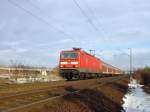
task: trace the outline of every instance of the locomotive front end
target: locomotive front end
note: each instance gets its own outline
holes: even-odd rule
[[[61,75],[69,80],[70,80],[78,74],[79,62],[79,52],[77,51],[71,50],[73,51],[62,51],[60,54],[60,60],[59,65],[60,73]]]

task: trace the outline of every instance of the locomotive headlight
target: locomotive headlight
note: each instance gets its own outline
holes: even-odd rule
[[[63,64],[68,64],[68,62],[60,62],[60,64],[65,65]]]
[[[73,64],[77,65],[79,63],[77,62],[71,62],[71,64]]]

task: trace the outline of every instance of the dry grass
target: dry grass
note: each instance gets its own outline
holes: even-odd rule
[[[0,74],[8,74],[10,72],[8,70],[0,69]]]
[[[121,107],[122,101],[122,99],[128,88],[127,83],[128,83],[128,79],[124,79],[126,80],[121,80],[117,82],[109,83],[107,84],[94,89],[86,89],[82,90],[78,93],[71,94],[67,95],[60,99],[50,102],[42,107],[43,108],[32,109],[32,112],[120,112],[123,108]],[[75,88],[71,87],[69,87],[65,89],[71,92],[72,92],[75,90]],[[31,112],[30,110],[29,112]]]
[[[27,108],[24,110],[20,110],[23,112],[118,112],[123,109],[122,108],[121,105],[122,99],[127,90],[127,88],[128,78],[124,78],[117,81],[110,82],[104,85],[102,85],[96,88],[88,89],[87,88],[93,85],[97,84],[98,79],[94,79],[77,81],[65,82],[67,83],[62,82],[63,87],[62,85],[64,91],[68,93],[69,92],[73,92],[77,90],[82,90],[78,93],[76,93],[64,96],[64,97],[56,99],[52,101],[45,103],[41,105],[36,106],[32,108]],[[51,84],[45,83],[40,83],[42,84],[36,83],[38,84],[35,83],[31,85],[29,84],[14,85],[10,85],[9,84],[10,88],[14,87],[9,93],[16,88],[20,89],[17,91],[23,90],[21,89],[25,90],[24,86],[25,87],[28,87],[25,89],[29,89],[30,85],[31,87],[30,89],[36,86],[40,87],[51,86]],[[100,81],[101,80],[105,82],[106,81],[110,81],[114,78],[102,78],[98,80]],[[61,85],[60,82],[58,84],[56,83],[58,90],[58,85]],[[61,89],[59,87],[59,95],[61,91],[60,92]],[[0,94],[2,94],[1,91]],[[51,93],[48,94],[51,95]]]

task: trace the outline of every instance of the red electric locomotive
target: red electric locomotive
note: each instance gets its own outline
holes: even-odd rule
[[[83,51],[79,48],[75,48],[72,50],[62,51],[60,54],[60,58],[59,65],[60,73],[61,75],[69,80],[71,80],[73,78],[82,78],[98,76],[106,75],[106,76],[114,74],[121,74],[121,70],[105,63],[98,58],[84,51]]]

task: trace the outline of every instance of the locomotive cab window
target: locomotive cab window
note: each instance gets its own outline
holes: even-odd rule
[[[78,54],[75,52],[65,52],[61,54],[61,58],[69,58],[73,59],[77,58]]]

